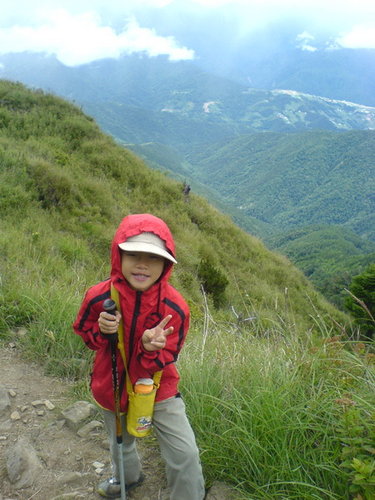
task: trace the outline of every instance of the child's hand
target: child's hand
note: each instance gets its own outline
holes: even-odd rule
[[[142,341],[144,349],[148,351],[154,351],[159,350],[164,348],[167,340],[166,337],[173,332],[173,325],[164,330],[164,328],[172,317],[172,315],[168,315],[156,326],[154,328],[145,330],[142,337]]]
[[[117,311],[115,316],[104,311],[100,313],[98,320],[100,331],[103,334],[114,334],[117,332],[119,324],[121,318],[121,314]]]

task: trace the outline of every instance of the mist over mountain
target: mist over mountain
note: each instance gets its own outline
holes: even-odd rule
[[[288,23],[270,26],[234,41],[232,37],[215,39],[215,44],[198,49],[200,54],[195,63],[207,71],[255,88],[266,89],[290,89],[300,92],[340,100],[344,100],[371,106],[375,106],[375,49],[348,49],[332,44],[332,38],[326,33],[319,34],[315,37],[306,32],[302,25]],[[190,45],[194,47],[194,41],[190,40]]]
[[[209,11],[201,10],[199,16],[194,12],[186,12],[179,16],[176,8],[171,5],[169,17],[159,10],[138,14],[142,25],[156,28],[157,32],[165,36],[173,36],[184,45],[193,49],[195,54],[194,64],[207,72],[221,76],[253,88],[266,89],[288,89],[338,100],[344,100],[375,107],[375,48],[346,48],[336,43],[341,31],[332,22],[324,25],[309,17],[308,14],[278,19],[265,23],[263,19],[257,19],[255,12],[243,13],[244,17],[241,24],[238,13],[234,9],[218,8]]]

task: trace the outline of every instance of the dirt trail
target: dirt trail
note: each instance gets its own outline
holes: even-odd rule
[[[65,425],[60,413],[74,402],[69,397],[70,383],[58,379],[45,376],[41,367],[34,363],[27,362],[22,358],[15,345],[0,346],[0,384],[10,392],[11,408],[0,414],[0,500],[16,499],[27,500],[43,500],[74,499],[96,500],[100,498],[95,492],[96,486],[100,480],[110,475],[108,446],[104,430],[99,430],[95,436],[79,437],[75,431],[71,430]],[[164,470],[155,440],[147,437],[147,442],[138,442],[146,479],[143,485],[127,495],[128,500],[161,500],[166,498]],[[18,489],[10,482],[6,465],[6,455],[20,437],[24,437],[34,448],[42,463],[42,472],[35,477],[33,487]],[[49,400],[56,408],[50,409],[31,405],[37,400]],[[103,464],[102,473],[96,471],[99,466],[95,462]]]

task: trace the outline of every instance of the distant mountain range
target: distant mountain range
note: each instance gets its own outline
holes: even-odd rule
[[[172,35],[182,44],[194,50],[196,55],[194,64],[207,73],[219,76],[252,88],[273,90],[278,89],[288,89],[338,100],[344,100],[375,107],[375,49],[343,48],[334,40],[342,34],[334,31],[334,21],[327,20],[329,29],[317,25],[313,19],[307,17],[300,19],[286,14],[283,20],[275,21],[267,25],[261,24],[249,31],[239,29],[238,20],[228,9],[218,7],[205,13],[201,9],[199,17],[186,11],[182,17],[176,14],[171,18],[155,11],[151,18],[139,18],[142,25],[155,28],[159,34],[166,36]]]
[[[22,54],[0,57],[1,69],[0,76],[25,83],[30,86],[43,88],[81,104],[85,110],[95,118],[103,129],[126,143],[159,142],[189,153],[193,144],[201,145],[233,138],[241,134],[260,131],[291,132],[319,129],[332,130],[375,129],[375,108],[301,93],[293,90],[270,90],[256,89],[206,73],[190,62],[169,63],[165,58],[124,57],[118,60],[104,60],[75,68],[67,68],[54,58],[37,55]]]

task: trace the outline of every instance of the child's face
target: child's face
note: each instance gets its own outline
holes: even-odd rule
[[[123,251],[121,259],[122,271],[123,275],[133,289],[137,291],[146,291],[159,279],[163,271],[165,259],[163,257],[153,254],[148,253]]]

